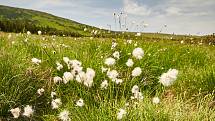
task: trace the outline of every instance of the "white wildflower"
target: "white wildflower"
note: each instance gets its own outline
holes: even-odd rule
[[[71,72],[73,76],[74,76],[84,71],[82,71],[83,67],[79,66],[73,66],[75,67],[69,66],[72,68]]]
[[[111,58],[107,58],[105,61],[105,64],[109,66],[111,66],[115,65],[116,62],[115,59],[110,57]]]
[[[86,81],[86,73],[82,71],[80,72],[76,75],[76,81],[80,83],[84,82],[85,79]]]
[[[115,80],[116,84],[120,84],[124,81],[121,79],[117,79]]]
[[[76,60],[69,60],[68,62],[69,64],[72,68],[77,67],[81,67],[82,63],[80,61]]]
[[[116,50],[113,54],[113,57],[117,59],[121,58],[120,57],[120,53],[117,51]]]
[[[136,33],[136,36],[141,36],[141,33]]]
[[[153,103],[156,104],[160,103],[160,99],[158,97],[154,97],[152,100]]]
[[[139,87],[136,85],[133,86],[131,91],[132,91],[133,96],[131,96],[131,99],[134,99],[143,100],[143,96],[141,92],[139,91]]]
[[[138,67],[134,68],[134,70],[132,72],[132,76],[135,77],[140,76],[142,72],[141,68],[139,67]]]
[[[93,69],[89,68],[87,68],[86,75],[86,80],[84,80],[84,85],[88,87],[91,87],[93,83],[93,80],[95,76],[95,71]]]
[[[132,67],[134,63],[132,59],[128,59],[126,63],[126,64],[128,67]]]
[[[103,89],[107,89],[108,85],[108,81],[106,80],[104,80],[101,84],[101,88]]]
[[[14,118],[18,118],[20,115],[21,109],[17,107],[18,108],[11,109],[10,111],[12,114]]]
[[[122,119],[125,114],[126,116],[126,110],[122,109],[121,108],[117,114],[117,119],[120,120]]]
[[[130,44],[132,43],[132,40],[127,40],[127,43]]]
[[[79,73],[82,72],[83,67],[81,66],[82,64],[80,61],[76,60],[70,60],[68,65],[70,69],[71,67],[72,71],[71,71],[74,76]]]
[[[109,71],[108,70],[107,75],[110,79],[115,80],[119,74],[118,73],[116,70],[111,70],[113,71]]]
[[[132,53],[133,56],[137,59],[142,59],[144,55],[144,52],[142,48],[135,48]]]
[[[70,59],[67,57],[63,57],[63,61],[67,64],[68,64]]]
[[[58,62],[56,62],[58,72],[59,71],[62,69],[63,69],[63,65]]]
[[[71,72],[64,72],[63,77],[63,81],[65,85],[67,83],[71,80],[73,80],[73,76]]]
[[[111,50],[112,49],[114,49],[117,45],[117,43],[116,42],[112,42]]]
[[[137,92],[132,95],[134,96],[131,96],[131,99],[134,99],[143,100],[143,97],[142,92]]]
[[[81,107],[84,106],[84,102],[83,99],[80,98],[76,103],[76,107],[77,106]]]
[[[65,110],[61,112],[58,116],[58,118],[62,121],[71,121],[70,117],[69,116],[69,111]]]
[[[131,93],[135,93],[139,92],[139,87],[136,85],[133,86],[131,91],[133,92]]]
[[[106,72],[108,69],[102,66],[102,67],[101,70],[102,68],[102,73]]]
[[[31,32],[29,31],[27,31],[27,35],[31,35]]]
[[[56,92],[51,92],[51,97],[53,98],[57,95]]]
[[[36,58],[32,58],[31,60],[34,64],[39,65],[41,62],[41,60]]]
[[[57,76],[56,75],[53,79],[54,83],[58,83],[62,82],[63,79],[61,77]]]
[[[178,70],[174,69],[169,69],[167,73],[163,73],[160,78],[159,82],[163,84],[164,86],[168,86],[172,85],[177,78],[178,72]]]
[[[37,92],[40,96],[41,95],[43,94],[45,90],[42,88],[41,88],[37,90]]]
[[[40,31],[38,31],[38,35],[41,35],[43,33]]]
[[[60,107],[62,104],[61,99],[59,98],[52,100],[51,104],[52,108],[52,109],[56,109]]]
[[[34,114],[32,113],[34,112],[32,108],[32,106],[26,105],[28,106],[24,107],[24,111],[23,115],[27,117],[29,117]]]

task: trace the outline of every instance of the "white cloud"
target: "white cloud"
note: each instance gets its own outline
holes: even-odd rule
[[[166,14],[169,15],[181,15],[182,13],[181,14],[181,9],[180,8],[172,7],[168,7],[166,10]]]
[[[136,2],[138,1],[132,0],[124,0],[123,3],[123,8],[126,13],[134,15],[150,15],[151,14],[151,10],[145,5],[141,5]]]

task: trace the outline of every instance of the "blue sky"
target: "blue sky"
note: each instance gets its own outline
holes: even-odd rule
[[[111,28],[115,30],[119,30],[118,19],[117,20],[117,25],[115,24],[114,19],[113,13],[119,14],[122,11],[121,21],[124,26],[126,21],[126,26],[132,31],[157,32],[161,30],[166,33],[189,34],[208,34],[215,33],[215,0],[0,0],[0,4],[5,5],[24,8],[32,9],[47,12],[59,16],[74,20],[83,23],[103,28],[109,28],[108,25],[111,25]],[[126,29],[123,25],[122,29]],[[145,28],[144,25],[149,25]],[[168,27],[164,27],[165,24]]]

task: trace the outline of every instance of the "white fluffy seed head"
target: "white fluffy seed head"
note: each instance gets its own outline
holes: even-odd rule
[[[56,75],[53,79],[54,83],[58,83],[62,82],[63,79],[61,77],[57,76]]]
[[[135,93],[139,92],[139,87],[136,85],[133,86],[131,91],[133,92],[131,93]]]
[[[137,32],[139,33],[136,33],[136,36],[141,36],[141,33]]]
[[[178,70],[174,69],[169,69],[168,72],[162,74],[159,81],[160,83],[167,87],[167,86],[171,86],[177,78],[178,72]]]
[[[70,59],[67,57],[63,57],[63,61],[67,64],[69,63]]]
[[[52,109],[56,109],[60,107],[62,104],[61,99],[59,98],[52,100],[51,104],[52,108]]]
[[[160,99],[158,97],[154,97],[152,100],[153,103],[155,104],[159,104],[160,103]]]
[[[10,111],[12,114],[14,118],[18,118],[20,115],[21,109],[17,107],[18,108],[11,109]]]
[[[40,31],[38,31],[38,35],[41,35],[43,33]]]
[[[131,99],[134,99],[143,100],[143,95],[140,91],[138,86],[136,85],[133,86],[131,91],[132,91],[133,96],[131,96]]]
[[[27,31],[27,35],[31,35],[31,32],[29,31]]]
[[[74,77],[73,76],[71,72],[64,72],[63,76],[63,80],[64,84],[68,83],[69,81],[73,80]]]
[[[136,77],[141,75],[142,71],[140,67],[137,67],[133,69],[132,74],[133,77]]]
[[[84,81],[84,85],[88,87],[91,87],[93,83],[93,80],[95,76],[95,71],[93,69],[89,68],[87,68],[86,73],[86,79]]]
[[[37,65],[39,65],[41,62],[41,60],[36,58],[33,58],[31,59],[32,63],[33,63]]]
[[[77,106],[81,107],[84,106],[84,100],[80,98],[76,103],[76,107]]]
[[[112,49],[116,48],[117,44],[116,42],[112,42],[112,44],[111,49]]]
[[[137,59],[142,59],[144,55],[144,52],[142,48],[135,48],[132,53],[133,56]]]
[[[105,59],[105,64],[109,66],[111,66],[115,65],[116,62],[115,59],[110,57],[110,58]]]
[[[60,113],[58,116],[58,118],[62,121],[71,121],[70,117],[69,116],[69,111],[67,110],[65,110],[61,112]]]
[[[127,40],[128,45],[129,44],[132,44],[132,40]]]
[[[126,63],[126,64],[128,67],[132,67],[134,63],[132,59],[128,59]]]
[[[127,111],[126,113],[126,110],[122,109],[121,108],[117,114],[117,119],[120,120],[122,119],[125,114],[126,116]]]
[[[116,84],[120,84],[124,81],[121,79],[117,79],[115,80]]]
[[[62,69],[63,69],[63,65],[58,62],[56,62],[58,72],[59,71]]]
[[[37,92],[40,96],[41,95],[43,94],[45,90],[42,88],[41,88],[37,90]]]
[[[57,95],[56,92],[51,92],[51,97],[53,98]]]
[[[143,96],[142,92],[137,92],[132,94],[134,95],[130,97],[132,98],[130,99],[134,99],[143,100]]]
[[[103,74],[105,72],[109,69],[102,66],[102,67],[101,69]]]
[[[113,57],[117,59],[121,58],[120,57],[120,53],[117,51],[116,50],[113,54]]]
[[[76,75],[76,78],[75,78],[77,82],[81,83],[85,81],[86,79],[86,73],[82,71],[80,72]]]
[[[106,80],[104,80],[101,84],[101,89],[107,89],[108,85],[108,81]]]
[[[24,106],[24,111],[23,115],[27,117],[29,117],[34,114],[32,113],[34,112],[32,108],[32,106],[28,105],[25,107]]]
[[[110,79],[115,80],[119,74],[118,73],[116,70],[110,70],[112,71],[108,71],[107,74],[107,75]]]

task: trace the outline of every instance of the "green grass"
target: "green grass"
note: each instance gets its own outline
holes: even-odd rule
[[[132,38],[132,44],[124,44],[125,40],[121,37],[115,39],[118,45],[114,50],[111,50],[112,38],[96,38],[92,39],[88,38],[56,37],[54,41],[51,36],[45,36],[32,35],[28,37],[28,42],[24,42],[27,34],[12,34],[12,38],[8,38],[8,33],[0,33],[0,119],[5,120],[12,120],[13,117],[9,110],[16,107],[22,108],[26,105],[33,105],[34,113],[31,118],[20,116],[19,120],[40,120],[51,121],[58,120],[58,114],[63,110],[69,110],[71,119],[79,121],[85,120],[90,121],[116,120],[117,114],[120,108],[126,109],[127,114],[122,120],[138,120],[158,120],[162,121],[175,120],[193,120],[198,121],[215,119],[215,107],[208,104],[214,101],[215,79],[215,50],[214,46],[194,44],[181,44],[180,41],[172,41],[160,36],[152,42],[152,37],[136,38]],[[89,88],[75,81],[71,81],[67,84],[53,84],[53,76],[62,76],[64,71],[69,71],[63,61],[63,57],[68,57],[71,59],[76,59],[82,62],[83,70],[87,68],[93,68],[96,72],[93,86]],[[114,51],[120,51],[120,58],[115,65],[110,69],[115,69],[121,74],[119,75],[124,81],[121,85],[117,85],[109,80],[109,87],[105,90],[100,90],[101,80],[108,79],[105,73],[101,73],[101,68],[104,64],[105,58],[111,57]],[[167,72],[170,68],[174,68],[180,71],[175,83],[169,87],[164,87],[158,82],[161,74]],[[132,94],[131,89],[134,85],[138,85],[144,96],[143,101],[137,102],[130,99]],[[145,54],[142,60],[135,60],[129,53],[133,52],[135,42],[144,50]],[[59,109],[51,110],[51,91],[55,91],[58,98],[61,98],[63,104]],[[135,78],[131,77],[131,72],[133,68],[138,66],[142,68],[142,72],[141,76]],[[128,68],[125,64],[128,58],[133,58],[135,63],[132,68]],[[77,107],[75,102],[82,97],[86,106],[81,107]],[[30,61],[33,57],[41,59],[43,63],[36,65]],[[56,68],[56,60],[64,65],[63,71],[58,71]],[[152,104],[152,98],[156,96],[162,101],[158,104]],[[37,89],[44,87],[45,92],[42,96],[38,96]],[[129,106],[124,105],[129,102]],[[45,37],[46,40],[41,39]]]

